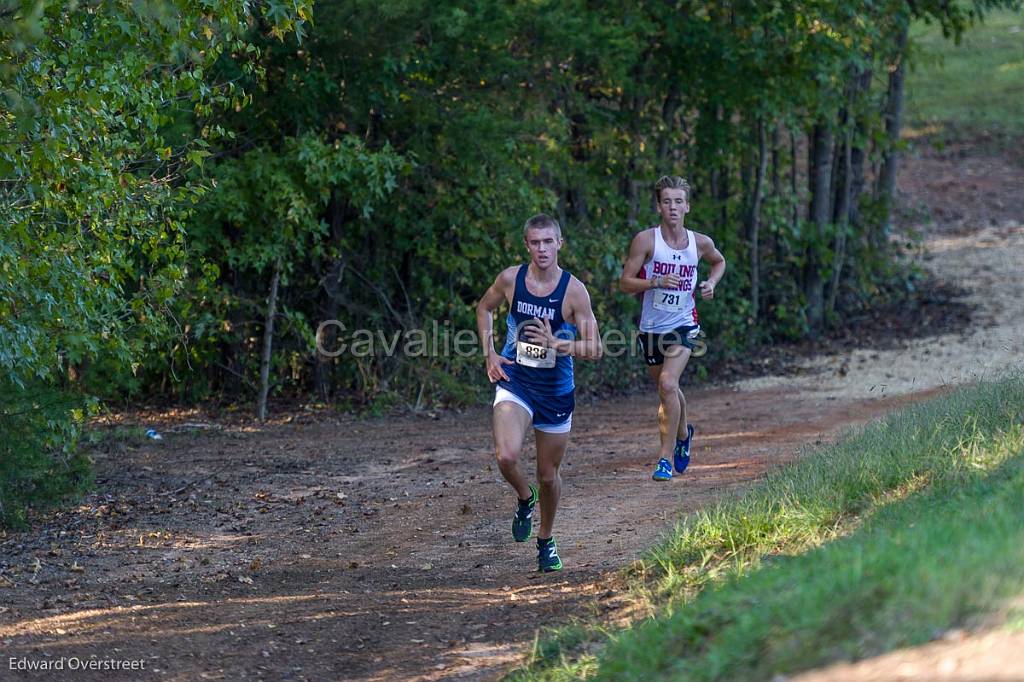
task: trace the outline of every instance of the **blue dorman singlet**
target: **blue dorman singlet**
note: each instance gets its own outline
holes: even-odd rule
[[[526,284],[527,265],[522,265],[517,274],[514,294],[507,320],[508,330],[502,356],[517,363],[504,366],[505,371],[514,386],[520,387],[535,395],[559,396],[572,392],[574,388],[572,356],[556,354],[553,367],[533,366],[546,364],[544,358],[534,358],[530,356],[538,349],[520,341],[526,341],[521,329],[524,323],[535,318],[548,319],[554,334],[561,339],[575,339],[578,327],[565,321],[562,314],[562,307],[571,276],[569,272],[564,270],[556,288],[550,295],[542,297],[535,296],[528,291]],[[517,362],[517,352],[524,356]]]

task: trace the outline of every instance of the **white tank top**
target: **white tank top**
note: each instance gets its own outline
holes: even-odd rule
[[[650,289],[643,293],[641,316],[639,326],[640,332],[666,333],[682,325],[698,325],[694,296],[697,278],[697,266],[699,258],[694,233],[686,229],[688,243],[685,249],[677,250],[670,247],[664,240],[660,226],[652,228],[654,235],[654,249],[652,259],[644,264],[642,271],[644,279],[652,279],[661,275],[676,274],[682,279],[677,289]]]

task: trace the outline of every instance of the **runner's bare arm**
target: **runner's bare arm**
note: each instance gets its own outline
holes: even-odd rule
[[[601,358],[603,353],[602,343],[588,290],[581,281],[573,277],[570,281],[567,297],[571,306],[571,316],[578,331],[578,339],[574,341],[569,341],[571,354],[582,359],[597,360]]]
[[[679,283],[679,275],[668,275],[647,279],[637,276],[644,264],[652,257],[654,246],[653,234],[651,230],[645,230],[636,235],[631,244],[629,254],[623,268],[619,283],[621,291],[632,294],[640,293],[659,286],[663,286],[667,288],[676,288]]]
[[[488,378],[492,383],[501,379],[510,380],[502,366],[514,363],[501,355],[494,349],[493,314],[504,301],[510,300],[510,292],[514,290],[515,283],[516,267],[513,266],[502,271],[477,304],[476,313],[478,333],[485,360]]]
[[[695,233],[699,257],[707,261],[711,267],[708,278],[699,284],[702,299],[713,299],[716,286],[723,276],[726,268],[726,263],[723,255],[719,252],[711,238],[701,233]]]
[[[583,283],[574,277],[570,281],[566,297],[566,302],[569,309],[565,319],[577,327],[579,338],[575,339],[560,338],[553,332],[549,319],[533,319],[524,329],[524,335],[528,341],[554,348],[559,355],[570,355],[583,359],[596,360],[601,358],[603,350],[596,319],[594,315],[588,291]]]

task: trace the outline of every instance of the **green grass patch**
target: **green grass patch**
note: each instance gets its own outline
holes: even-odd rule
[[[1024,608],[1018,606],[1010,611],[1007,616],[1005,625],[1007,629],[1017,632],[1024,632]]]
[[[608,633],[603,630],[598,631],[584,621],[576,621],[569,624],[550,628],[542,636],[538,635],[527,658],[526,668],[535,672],[542,672],[543,679],[560,680],[576,680],[591,677],[597,672],[597,659],[594,652],[603,648],[604,642],[595,638],[599,633],[604,639]]]
[[[907,80],[906,106],[907,122],[911,130],[978,133],[983,132],[1024,135],[1024,13],[1003,10],[989,14],[984,23],[968,29],[959,45],[943,37],[939,26],[920,23],[913,27],[911,34],[914,47],[912,68]]]
[[[634,596],[648,600],[655,617],[608,637],[595,627],[587,645],[576,630],[570,638],[551,637],[529,667],[514,676],[523,679],[635,679],[651,677],[702,680],[763,679],[841,658],[856,658],[923,641],[1024,593],[1024,447],[1024,377],[1020,376],[968,389],[900,411],[776,471],[751,490],[686,519],[667,542],[653,552],[636,573],[645,578]]]

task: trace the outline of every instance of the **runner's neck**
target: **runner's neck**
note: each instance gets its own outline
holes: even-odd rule
[[[539,268],[532,262],[528,265],[527,278],[538,284],[548,284],[557,283],[562,275],[562,270],[558,264],[554,263],[549,267],[543,270]]]
[[[662,223],[660,228],[663,240],[672,248],[678,250],[685,250],[689,245],[689,233],[682,220],[674,230]]]

